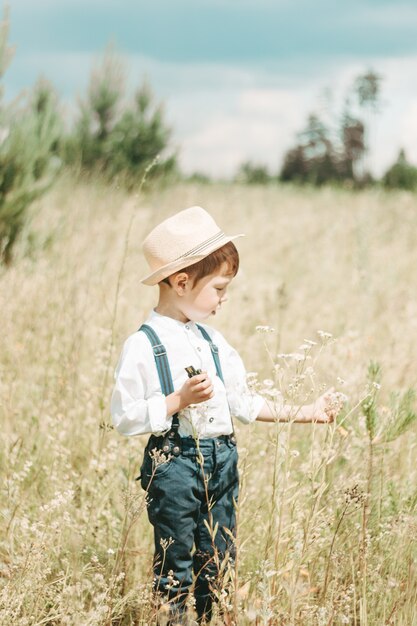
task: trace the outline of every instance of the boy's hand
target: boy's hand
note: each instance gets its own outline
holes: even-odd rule
[[[319,423],[332,423],[339,413],[342,408],[344,403],[347,399],[342,393],[336,392],[331,388],[317,399],[314,403],[309,406],[311,413],[311,421]]]
[[[208,376],[207,372],[203,372],[186,380],[179,392],[181,401],[180,404],[180,408],[183,409],[192,404],[196,404],[204,402],[213,397],[214,393],[212,382]]]

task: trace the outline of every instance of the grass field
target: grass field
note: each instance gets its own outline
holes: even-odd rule
[[[35,209],[30,231],[24,235],[14,266],[0,273],[0,398],[1,434],[0,625],[67,625],[156,624],[151,601],[152,540],[144,495],[135,479],[146,438],[124,438],[110,428],[109,407],[113,372],[124,338],[137,328],[155,302],[156,291],[139,284],[146,271],[140,245],[145,233],[166,215],[197,203],[209,210],[228,233],[246,232],[239,244],[242,270],[230,288],[229,301],[213,322],[240,351],[254,384],[273,402],[278,391],[293,403],[309,401],[332,384],[350,398],[334,426],[257,424],[238,428],[242,488],[238,510],[237,567],[230,574],[231,593],[220,598],[224,613],[218,624],[353,625],[417,625],[417,428],[412,388],[417,388],[417,199],[414,195],[373,190],[356,193],[331,189],[314,190],[272,186],[184,185],[133,195],[97,184],[76,184],[64,177]],[[274,328],[269,332],[256,331],[257,326]]]

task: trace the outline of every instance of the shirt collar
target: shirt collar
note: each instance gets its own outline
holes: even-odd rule
[[[158,313],[154,310],[152,310],[149,315],[146,323],[152,323],[156,325],[165,329],[171,329],[176,330],[180,329],[185,330],[191,329],[195,331],[197,327],[193,321],[188,321],[184,323],[180,321],[170,317],[162,315]]]

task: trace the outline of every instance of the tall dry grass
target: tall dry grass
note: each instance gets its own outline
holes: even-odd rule
[[[1,460],[0,623],[88,625],[157,623],[150,599],[152,542],[144,495],[135,481],[145,439],[125,439],[109,428],[109,403],[113,371],[123,339],[138,327],[155,301],[155,291],[139,284],[146,271],[139,247],[145,233],[164,216],[196,203],[209,209],[228,233],[245,232],[248,236],[239,243],[242,265],[221,315],[213,322],[241,352],[254,384],[273,404],[280,393],[290,402],[307,401],[332,384],[350,397],[336,426],[260,425],[238,428],[242,484],[237,541],[238,567],[230,573],[232,593],[219,598],[225,612],[217,623],[320,625],[417,625],[416,520],[417,494],[416,431],[410,387],[416,387],[415,349],[417,337],[417,205],[415,195],[272,187],[204,186],[183,185],[133,196],[98,185],[85,186],[64,178],[37,208],[31,227],[37,237],[26,235],[14,267],[0,274],[1,348],[0,374]]]

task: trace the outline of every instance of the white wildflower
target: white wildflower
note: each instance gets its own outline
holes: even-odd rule
[[[322,340],[330,339],[334,336],[330,333],[322,330],[318,330],[317,333]]]
[[[315,346],[316,344],[317,346],[317,342],[307,339],[304,339],[304,343],[310,346],[311,347]]]

